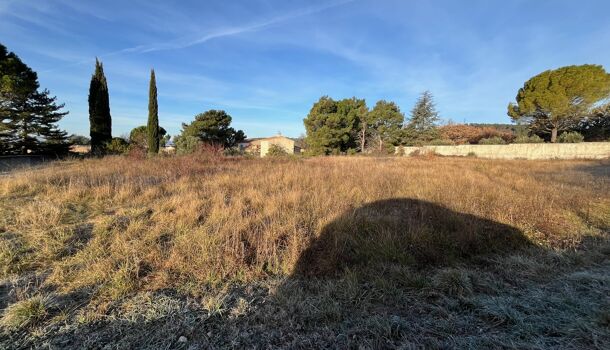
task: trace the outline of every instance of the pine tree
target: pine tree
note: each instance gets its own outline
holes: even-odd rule
[[[104,74],[102,63],[96,59],[95,71],[91,80],[89,92],[89,114],[90,126],[91,148],[92,153],[98,155],[103,154],[107,143],[111,141],[112,137],[112,124],[110,112],[108,87],[106,78]]]
[[[158,112],[157,93],[155,73],[153,68],[153,70],[151,70],[151,74],[149,92],[149,104],[148,109],[149,111],[147,128],[147,132],[148,154],[157,154],[159,151],[159,133]]]
[[[393,150],[395,146],[399,144],[402,140],[402,128],[404,121],[404,115],[396,104],[390,101],[380,100],[368,114],[368,120],[370,132],[374,138],[377,151],[380,152],[384,151],[384,148]]]
[[[181,134],[176,139],[176,145],[179,153],[190,153],[200,143],[219,146],[226,148],[233,148],[247,137],[242,130],[236,130],[230,126],[232,121],[232,117],[222,110],[210,110],[195,116],[195,120],[189,124],[183,123]]]
[[[508,107],[508,115],[516,122],[523,122],[529,125],[530,131],[537,134],[550,135],[550,141],[554,143],[561,132],[577,129],[579,123],[583,122],[595,107],[607,100],[610,93],[610,76],[602,66],[586,64],[578,66],[568,66],[543,72],[528,80],[518,92],[515,103],[510,103]]]
[[[430,141],[436,138],[438,135],[436,124],[439,120],[439,116],[434,103],[432,94],[428,91],[424,91],[420,96],[411,112],[411,117],[408,124],[405,127],[405,138],[407,142],[412,144],[423,143]]]
[[[362,129],[360,125],[367,114],[367,107],[364,99],[350,98],[337,101],[327,96],[323,96],[313,105],[307,117],[303,121],[307,132],[306,140],[308,147],[308,153],[313,155],[332,154],[337,154],[362,147],[361,133]]]
[[[69,146],[66,133],[58,128],[56,123],[68,113],[61,111],[65,105],[56,103],[56,97],[52,97],[47,89],[39,91],[39,85],[36,73],[23,63],[17,55],[7,51],[6,47],[0,44],[0,154],[56,154],[67,153]]]

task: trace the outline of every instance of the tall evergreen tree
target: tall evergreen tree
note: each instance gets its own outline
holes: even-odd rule
[[[424,143],[435,139],[438,135],[436,125],[439,120],[439,116],[434,103],[432,94],[428,91],[424,91],[420,96],[411,112],[411,116],[409,121],[405,128],[405,141],[411,144]]]
[[[151,74],[149,90],[149,104],[148,109],[149,111],[147,129],[147,134],[148,154],[158,154],[159,150],[159,133],[158,112],[157,93],[155,73],[153,68],[153,70],[151,70]]]
[[[104,74],[102,63],[96,58],[95,70],[91,80],[89,92],[89,116],[90,126],[91,150],[93,154],[100,155],[104,153],[106,144],[112,140],[112,124],[110,112],[108,87],[106,78]]]
[[[17,55],[7,51],[6,47],[0,44],[0,154],[52,154],[67,153],[69,146],[66,133],[58,128],[56,123],[68,113],[61,111],[65,105],[56,103],[56,97],[51,96],[48,90],[39,91],[39,85],[36,73],[23,63]]]

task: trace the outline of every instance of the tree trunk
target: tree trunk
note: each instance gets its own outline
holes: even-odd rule
[[[27,128],[28,126],[25,120],[23,120],[21,126],[22,124],[22,129],[19,134],[20,134],[21,142],[22,143],[21,148],[21,153],[22,155],[26,155],[28,154],[27,149],[27,135],[28,137]]]
[[[558,129],[556,126],[554,126],[551,131],[551,143],[556,143],[557,139]]]
[[[364,124],[361,133],[361,153],[363,153],[365,152],[366,140],[366,124]]]

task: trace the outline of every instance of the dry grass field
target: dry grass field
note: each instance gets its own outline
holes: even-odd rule
[[[64,161],[0,178],[0,348],[305,348],[610,348],[610,163],[600,161],[513,161],[430,157],[400,158],[337,157],[302,159],[249,159],[197,156],[142,159],[123,157]]]

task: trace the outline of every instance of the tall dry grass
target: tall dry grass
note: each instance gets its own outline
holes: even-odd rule
[[[22,172],[0,179],[0,269],[4,276],[33,270],[51,273],[46,283],[59,287],[64,292],[93,287],[100,298],[115,299],[138,290],[152,290],[170,287],[192,294],[202,286],[232,281],[250,281],[272,275],[290,275],[301,255],[331,222],[371,202],[400,198],[429,202],[457,213],[468,214],[515,228],[534,244],[547,249],[569,249],[582,243],[584,237],[600,235],[610,227],[610,179],[594,169],[608,167],[600,162],[574,161],[509,161],[447,158],[321,158],[294,160],[257,160],[184,156],[142,160],[119,157],[59,162],[45,168]]]

